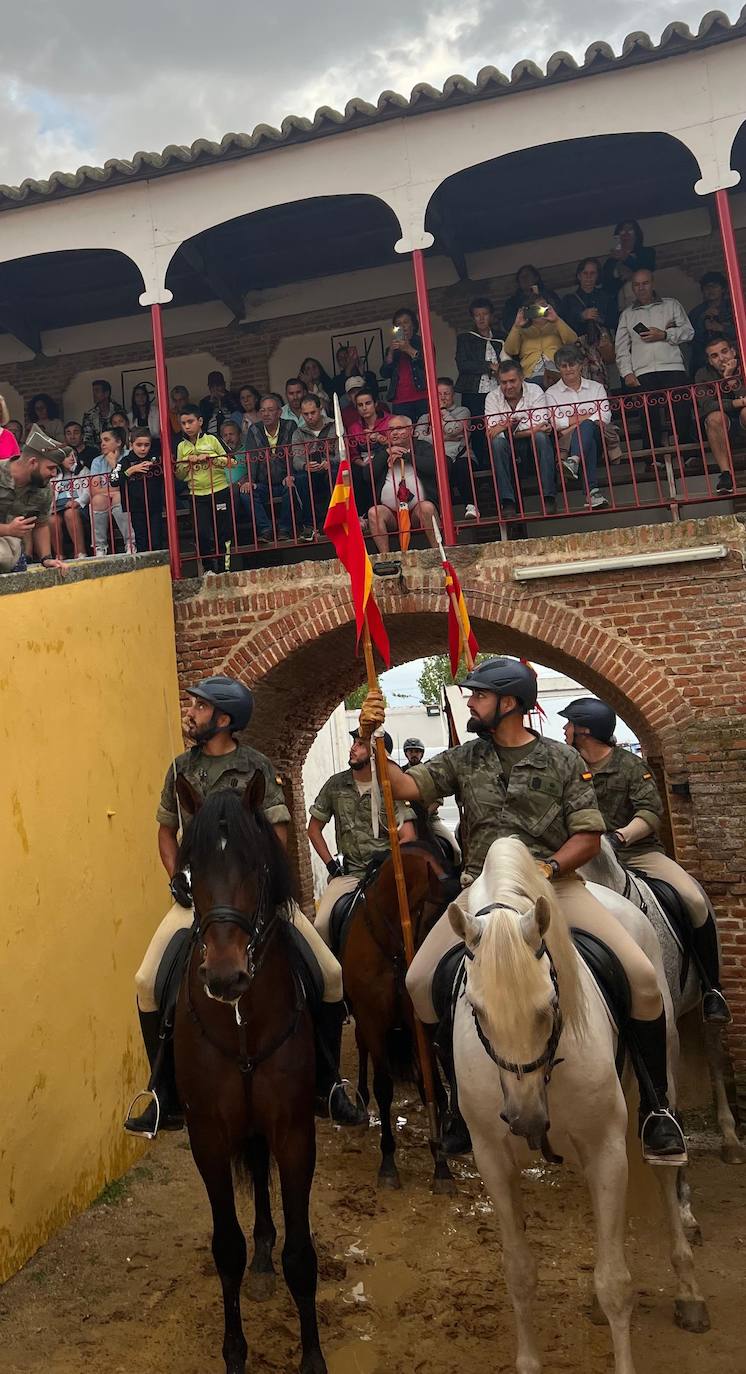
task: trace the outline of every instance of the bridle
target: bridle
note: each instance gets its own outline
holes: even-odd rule
[[[551,953],[543,938],[534,956],[538,960],[547,957],[549,964],[549,972],[554,991],[551,1007],[552,1015],[552,1028],[543,1052],[531,1062],[521,1063],[506,1060],[497,1054],[482,1027],[475,1006],[470,1004],[478,1037],[483,1048],[495,1065],[503,1071],[511,1073],[520,1080],[526,1075],[543,1068],[544,1085],[549,1085],[555,1066],[563,1061],[557,1059],[556,1055],[563,1027],[563,1020],[559,999],[559,988],[557,972]],[[475,919],[486,915],[496,909],[515,910],[505,903],[493,902],[480,909],[476,914]],[[465,950],[466,958],[473,962],[475,956],[468,946]]]
[[[282,922],[276,907],[269,900],[269,871],[264,867],[261,876],[256,906],[253,913],[247,913],[236,907],[225,904],[215,904],[202,917],[194,904],[195,925],[193,931],[193,942],[206,954],[205,935],[212,925],[235,925],[248,936],[246,947],[247,971],[250,986],[262,969],[269,950]],[[277,1034],[266,1046],[254,1054],[249,1054],[247,1022],[241,1015],[240,1004],[248,989],[233,1003],[239,1041],[238,1066],[241,1073],[248,1079],[255,1069],[274,1055],[297,1032],[306,1002],[305,990],[296,969],[291,967],[295,997],[291,1020],[285,1029]],[[236,1061],[236,1056],[214,1039],[206,1029],[192,1000],[189,972],[186,979],[186,1007],[190,1017],[210,1044],[227,1058]]]

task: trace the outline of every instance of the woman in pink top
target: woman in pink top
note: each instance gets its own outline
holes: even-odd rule
[[[417,316],[407,308],[399,308],[394,315],[392,323],[392,343],[386,353],[381,373],[389,382],[387,398],[394,414],[405,415],[415,423],[428,408],[423,351]]]
[[[364,388],[357,392],[355,399],[357,418],[349,425],[348,442],[355,501],[359,513],[365,514],[376,501],[387,472],[387,449],[385,437],[391,417],[378,403],[370,390]]]
[[[0,395],[0,460],[12,458],[18,456],[20,452],[19,445],[12,431],[8,428],[10,417],[7,405],[4,398]]]

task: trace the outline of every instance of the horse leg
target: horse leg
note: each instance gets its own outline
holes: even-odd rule
[[[216,1151],[216,1146],[210,1142],[201,1147],[190,1130],[190,1138],[193,1154],[207,1191],[212,1211],[213,1221],[212,1253],[223,1291],[225,1325],[222,1351],[227,1374],[245,1374],[248,1348],[243,1331],[240,1312],[240,1290],[246,1263],[246,1242],[236,1214],[234,1187],[230,1159]]]
[[[610,1327],[613,1345],[615,1374],[635,1374],[631,1347],[630,1324],[633,1305],[633,1291],[624,1248],[628,1168],[625,1137],[622,1130],[616,1138],[596,1141],[592,1149],[578,1141],[577,1148],[582,1160],[592,1202],[596,1226],[596,1261],[594,1273],[595,1289],[599,1304]]]
[[[254,1242],[254,1251],[249,1268],[247,1289],[253,1300],[263,1301],[274,1293],[276,1280],[272,1254],[276,1239],[276,1230],[272,1220],[269,1186],[269,1150],[266,1140],[262,1135],[251,1139],[246,1150],[247,1161],[251,1170],[253,1182],[255,1217],[253,1236]]]
[[[472,1132],[473,1149],[477,1166],[495,1207],[501,1234],[504,1269],[509,1296],[513,1307],[517,1341],[516,1374],[541,1374],[541,1358],[535,1334],[533,1316],[537,1282],[537,1265],[525,1233],[525,1221],[518,1174],[503,1148],[494,1138],[480,1137]]]
[[[701,1229],[692,1209],[692,1194],[688,1176],[688,1170],[682,1166],[676,1170],[677,1175],[676,1184],[677,1198],[681,1219],[685,1234],[691,1246],[702,1245],[702,1236]]]
[[[725,1163],[738,1164],[746,1163],[746,1148],[737,1135],[735,1122],[728,1100],[725,1084],[725,1057],[722,1044],[722,1030],[718,1026],[704,1024],[704,1037],[705,1049],[711,1080],[718,1124],[722,1138],[721,1157]]]
[[[368,1049],[360,1034],[356,1023],[356,1040],[358,1052],[358,1085],[357,1090],[358,1096],[367,1110],[369,1105],[370,1095],[368,1084]]]
[[[316,1307],[317,1259],[311,1235],[309,1217],[309,1201],[316,1156],[314,1127],[311,1119],[308,1128],[295,1126],[276,1141],[274,1151],[279,1171],[285,1226],[285,1241],[282,1254],[282,1262],[285,1279],[299,1314],[301,1332],[302,1354],[300,1374],[327,1374],[327,1366],[320,1348]]]
[[[430,1148],[433,1159],[434,1169],[431,1190],[434,1195],[456,1195],[456,1185],[447,1158],[440,1145],[440,1138],[444,1111],[447,1106],[447,1097],[441,1083],[434,1054],[432,1058],[435,1107],[438,1123],[438,1140],[430,1140]],[[425,1095],[424,1081],[418,1073],[418,1086],[422,1102],[429,1114],[429,1108]]]
[[[381,1122],[381,1150],[382,1160],[378,1174],[378,1184],[379,1188],[401,1189],[401,1182],[395,1160],[396,1147],[391,1122],[391,1111],[393,1100],[393,1080],[380,1061],[374,1063],[373,1090],[378,1105]]]
[[[707,1307],[697,1284],[692,1251],[684,1230],[677,1191],[677,1170],[669,1167],[656,1167],[654,1171],[660,1189],[669,1229],[671,1244],[671,1260],[677,1281],[677,1293],[674,1310],[674,1318],[677,1325],[690,1332],[700,1333],[710,1329],[710,1321]]]

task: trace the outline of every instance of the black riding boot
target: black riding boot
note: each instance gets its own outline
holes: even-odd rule
[[[138,1007],[138,1012],[143,1039],[151,1070],[147,1093],[153,1096],[143,1112],[137,1116],[128,1116],[124,1124],[125,1132],[153,1139],[159,1130],[172,1131],[184,1128],[184,1119],[176,1088],[173,1054],[173,1043],[171,1039],[161,1039],[159,1034],[160,1012],[142,1012]]]
[[[644,1021],[631,1019],[629,1023],[630,1040],[640,1093],[639,1131],[644,1161],[652,1164],[678,1166],[687,1164],[687,1148],[681,1127],[668,1106],[667,1090],[666,1035],[666,1020],[664,1011],[655,1021]]]
[[[345,1006],[344,1001],[332,1004],[321,1002],[314,1014],[314,1022],[316,1045],[316,1115],[325,1118],[330,1117],[335,1124],[347,1126],[368,1125],[368,1114],[363,1105],[351,1102],[345,1091],[339,1069],[341,1049],[342,1031],[345,1018]]]
[[[703,926],[693,928],[692,933],[693,953],[703,990],[702,1009],[703,1020],[708,1023],[724,1025],[731,1022],[731,1013],[720,986],[720,966],[716,925],[711,913]]]
[[[468,1154],[473,1150],[469,1130],[459,1110],[457,1082],[456,1078],[453,1051],[453,1016],[450,1010],[439,1025],[436,1037],[436,1047],[439,1059],[448,1083],[449,1091],[449,1109],[444,1113],[441,1125],[441,1149],[446,1156],[460,1156]]]

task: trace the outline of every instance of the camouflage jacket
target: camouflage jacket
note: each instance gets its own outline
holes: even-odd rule
[[[346,870],[350,873],[362,873],[372,859],[389,852],[389,842],[384,809],[381,802],[380,831],[378,839],[373,838],[370,786],[363,791],[357,785],[352,769],[348,768],[327,780],[310,809],[310,814],[324,825],[334,818],[336,833],[337,850],[344,857]],[[414,812],[407,804],[399,802],[396,806],[399,827],[407,821],[415,822]]]
[[[645,760],[619,746],[612,749],[606,758],[599,763],[591,766],[594,787],[607,829],[612,831],[624,828],[634,817],[640,817],[651,826],[653,834],[619,850],[619,858],[626,865],[632,864],[636,856],[652,851],[665,852],[657,836],[663,814],[663,806],[654,777]]]
[[[178,756],[175,761],[176,772],[188,780],[203,799],[214,792],[226,788],[233,788],[243,791],[255,772],[260,769],[265,775],[266,788],[263,808],[268,820],[274,824],[290,822],[290,814],[285,802],[281,777],[266,756],[248,746],[240,744],[234,752],[218,756],[206,755],[198,745]],[[175,830],[179,827],[173,768],[169,767],[165,779],[156,818],[159,823]]]
[[[563,744],[537,737],[534,749],[514,764],[506,781],[498,753],[490,740],[477,739],[452,749],[410,769],[408,776],[417,782],[425,806],[454,794],[462,809],[465,833],[462,837],[466,873],[475,877],[480,873],[491,844],[498,838],[517,836],[539,860],[553,855],[572,835],[581,832],[602,832],[606,829],[591,782],[591,776],[576,751]]]

